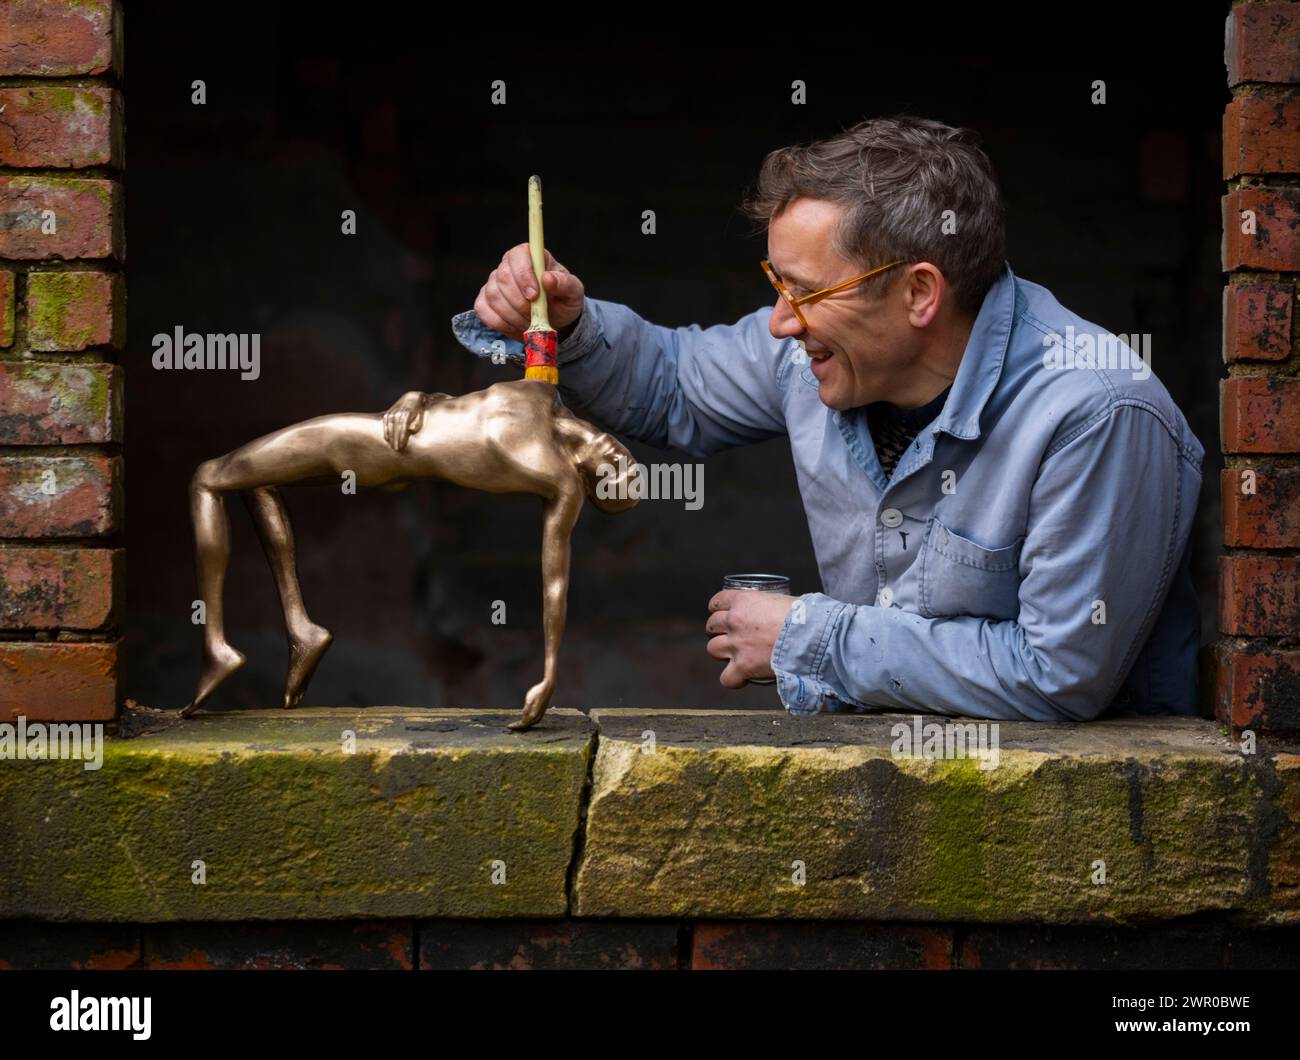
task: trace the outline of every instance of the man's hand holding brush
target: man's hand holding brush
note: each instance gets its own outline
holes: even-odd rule
[[[474,303],[475,313],[485,325],[517,341],[522,341],[524,332],[530,327],[532,301],[536,294],[536,278],[530,256],[529,244],[524,242],[509,249],[481,289]],[[545,254],[546,268],[542,275],[542,284],[547,296],[550,323],[557,331],[561,341],[568,335],[583,311],[585,297],[584,286],[580,280],[546,250]]]

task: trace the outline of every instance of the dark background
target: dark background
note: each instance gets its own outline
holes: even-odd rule
[[[128,695],[155,707],[182,707],[193,691],[200,646],[186,486],[195,466],[266,432],[325,412],[382,410],[407,389],[467,392],[521,372],[475,359],[452,339],[448,318],[468,307],[505,250],[526,238],[525,182],[532,171],[545,177],[548,248],[586,283],[589,296],[622,302],[662,326],[732,322],[773,298],[757,263],[767,247],[735,209],[767,150],[826,135],[866,117],[905,112],[977,128],[1000,176],[1008,208],[1009,259],[1016,274],[1045,285],[1067,306],[1116,333],[1151,332],[1153,364],[1208,450],[1195,557],[1205,641],[1214,637],[1214,557],[1219,550],[1217,388],[1220,354],[1219,118],[1228,99],[1222,56],[1224,11],[1210,3],[1152,16],[1061,5],[1047,27],[1002,10],[983,24],[958,24],[930,11],[901,12],[892,25],[839,10],[789,11],[780,19],[741,9],[747,32],[705,42],[692,20],[648,11],[605,9],[594,36],[526,52],[517,16],[431,22],[414,4],[340,9],[287,5],[130,5],[127,11],[126,101],[129,339],[127,355]],[[336,634],[305,705],[401,704],[516,708],[541,671],[539,503],[426,483],[396,495],[318,487],[285,490],[298,538],[300,575],[311,616]],[[574,535],[574,564],[557,706],[780,706],[772,687],[725,691],[704,648],[706,603],[726,572],[772,569],[792,576],[795,593],[821,589],[787,446],[776,440],[709,459],[702,510],[654,500],[613,518],[587,507]],[[226,588],[228,636],[250,662],[209,704],[214,709],[279,705],[286,651],[274,586],[242,503],[230,497],[233,554]],[[262,334],[262,376],[153,370],[151,336],[181,325],[188,331]],[[631,443],[640,460],[687,460]],[[807,105],[790,104],[792,79],[808,82]],[[507,81],[507,105],[490,105],[491,81]],[[357,235],[340,234],[342,210],[357,211]],[[656,210],[658,234],[640,234],[642,210]],[[206,81],[207,105],[191,104],[192,80]],[[1090,103],[1093,80],[1106,81],[1107,104]],[[506,601],[508,623],[491,624],[493,600]]]

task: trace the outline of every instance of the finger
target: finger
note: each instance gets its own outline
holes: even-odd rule
[[[730,631],[729,612],[725,611],[718,611],[710,614],[709,618],[706,620],[705,631],[711,635],[719,635]]]
[[[719,678],[719,682],[725,687],[733,689],[738,689],[743,687],[748,683],[747,679],[741,672],[733,660],[722,672]]]
[[[513,284],[509,273],[504,270],[497,270],[489,279],[485,287],[485,294],[489,304],[498,314],[508,321],[514,321],[520,326],[526,326],[532,306]],[[512,285],[508,291],[506,284]]]
[[[497,315],[495,311],[488,304],[486,294],[487,289],[486,284],[481,290],[474,303],[474,310],[477,317],[486,327],[506,334],[511,330],[509,325]]]
[[[504,271],[513,283],[513,289],[518,291],[523,298],[530,300],[536,296],[537,281],[527,244],[523,244],[512,253],[506,269],[497,271]]]
[[[549,297],[558,302],[566,303],[578,300],[582,293],[582,287],[578,279],[570,274],[549,270],[543,273],[543,283]]]
[[[710,600],[708,606],[709,611],[725,610],[730,608],[733,604],[735,596],[740,590],[729,589],[720,591],[713,596]]]
[[[725,635],[715,635],[707,642],[706,651],[710,656],[721,661],[730,661],[736,652],[729,637]]]
[[[488,305],[495,313],[498,318],[503,321],[511,328],[517,331],[521,331],[526,328],[529,322],[529,317],[518,309],[501,289],[494,276],[485,287],[485,298]]]
[[[522,275],[515,269],[512,262],[510,267],[497,269],[493,276],[502,292],[514,307],[524,312],[530,312],[532,296],[528,292],[536,292],[536,280],[530,263],[527,267],[526,272]]]

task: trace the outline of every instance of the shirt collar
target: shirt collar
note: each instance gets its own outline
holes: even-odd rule
[[[1010,338],[1014,316],[1016,280],[1008,264],[1004,263],[1003,273],[986,294],[974,323],[947,401],[935,427],[955,437],[970,440],[980,435],[979,421],[983,409],[999,380]]]

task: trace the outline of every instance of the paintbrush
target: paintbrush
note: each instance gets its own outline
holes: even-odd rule
[[[528,210],[530,255],[537,282],[537,296],[532,302],[530,328],[522,335],[526,356],[525,379],[535,379],[558,384],[557,345],[557,333],[549,323],[546,292],[542,282],[542,276],[545,269],[545,256],[543,232],[541,183],[539,175],[532,175],[528,183]]]

